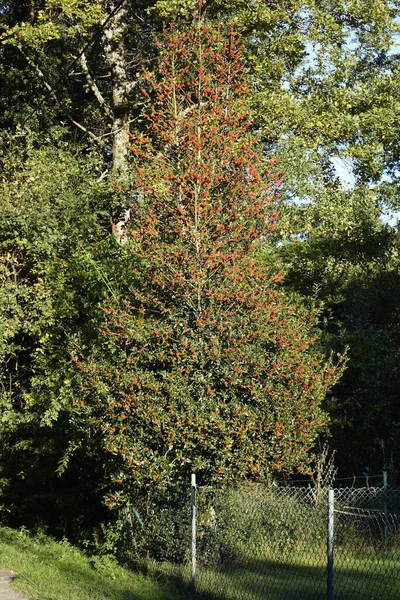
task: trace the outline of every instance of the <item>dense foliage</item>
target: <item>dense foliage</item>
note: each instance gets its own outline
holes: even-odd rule
[[[173,21],[190,30],[197,3],[191,0],[126,1],[85,0],[0,1],[0,434],[0,507],[20,520],[47,518],[55,505],[58,521],[100,519],[100,502],[110,480],[126,467],[120,452],[112,456],[100,435],[88,441],[86,423],[104,417],[88,386],[85,413],[76,381],[84,377],[90,360],[103,370],[98,385],[110,364],[110,389],[123,391],[129,382],[113,380],[119,362],[134,361],[141,376],[163,370],[148,357],[166,350],[167,342],[176,351],[179,321],[192,332],[190,305],[179,302],[190,289],[183,263],[195,246],[164,243],[154,236],[161,226],[191,228],[186,206],[175,212],[167,186],[177,186],[178,149],[158,143],[151,121],[153,108],[160,117],[161,101],[168,103],[159,78],[146,77],[165,50],[154,45],[154,34]],[[234,142],[219,129],[213,139],[222,152],[235,152],[256,131],[271,172],[265,179],[261,167],[257,171],[267,189],[264,211],[279,218],[263,234],[263,244],[239,256],[243,280],[232,277],[225,292],[242,295],[241,306],[252,290],[248,278],[253,269],[256,295],[270,291],[276,302],[276,336],[266,344],[265,362],[281,352],[296,365],[295,348],[275,350],[278,337],[298,333],[297,349],[317,319],[322,335],[303,352],[307,373],[314,353],[340,353],[349,345],[347,371],[320,408],[328,417],[330,434],[342,476],[389,467],[393,478],[399,469],[398,355],[399,243],[397,229],[382,222],[382,215],[398,207],[399,119],[398,1],[350,2],[208,0],[203,6],[207,25],[232,22],[243,44],[244,75],[250,86],[246,95],[238,91],[239,111],[250,115],[250,128]],[[187,366],[180,353],[174,368],[184,367],[185,403],[193,394],[193,373],[207,367],[206,359],[199,362],[200,349],[225,378],[231,365],[223,354],[241,327],[251,332],[250,312],[245,314],[219,348],[205,342],[218,325],[207,315]],[[257,343],[251,345],[241,338],[235,352],[244,356],[259,352],[273,312],[266,312]],[[132,348],[119,344],[119,336],[130,335],[134,326],[140,344],[151,343],[151,353],[139,360]],[[216,297],[217,273],[206,301],[225,319],[228,312],[225,300]],[[182,126],[192,128],[198,115],[189,110],[194,98],[181,98]],[[215,251],[211,259],[230,275],[233,264],[221,260],[221,252],[230,257],[231,247]],[[171,318],[165,319],[148,307],[156,291]],[[196,148],[190,147],[181,159],[197,178]],[[279,168],[286,175],[279,196],[273,194],[273,174]],[[156,213],[145,199],[164,198],[164,215]],[[306,379],[290,384],[286,372],[281,379],[289,397]],[[180,275],[176,280],[164,269],[162,251]],[[150,263],[160,266],[149,281],[142,276]],[[70,357],[90,356],[78,372]],[[239,155],[242,170],[255,147]],[[166,167],[164,174],[148,175],[155,165]],[[158,394],[163,394],[169,382],[157,380]],[[143,300],[146,312],[141,327],[138,308]],[[221,393],[212,377],[212,399]],[[172,123],[163,125],[165,135],[172,136]],[[295,459],[287,469],[298,469],[303,461]],[[108,332],[107,344],[99,340],[99,331]],[[200,116],[209,128],[205,110],[200,105]],[[127,167],[131,159],[143,173]],[[110,318],[114,313],[122,322],[120,327]],[[154,337],[160,319],[162,337]],[[203,255],[202,269],[212,267]],[[197,396],[207,383],[198,381]],[[180,153],[186,148],[178,132]],[[310,427],[310,443],[318,428]],[[218,439],[228,441],[227,429]],[[209,116],[220,129],[217,115]],[[273,280],[281,272],[282,283]],[[143,298],[131,296],[135,289]]]
[[[145,117],[149,122],[146,133],[133,136],[130,148],[134,173],[131,194],[134,203],[126,237],[134,285],[123,298],[110,298],[105,310],[106,319],[100,330],[100,341],[77,363],[83,373],[78,412],[87,415],[81,426],[100,442],[121,468],[114,478],[124,492],[139,489],[141,484],[188,477],[192,469],[203,479],[265,478],[273,474],[308,471],[313,443],[326,420],[319,405],[338,375],[331,361],[324,365],[315,349],[315,315],[292,307],[277,286],[282,276],[262,259],[262,242],[274,227],[274,188],[279,187],[279,175],[264,170],[256,139],[247,134],[248,124],[244,110],[246,87],[241,76],[240,46],[233,33],[226,37],[200,24],[184,35],[170,33],[158,41],[162,61],[158,73],[147,74],[148,90],[143,91],[152,101]]]

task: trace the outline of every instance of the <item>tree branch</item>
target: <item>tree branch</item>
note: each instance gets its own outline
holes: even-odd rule
[[[82,70],[91,89],[98,102],[103,109],[105,113],[109,118],[113,120],[114,116],[112,111],[110,107],[102,95],[94,79],[91,74],[88,66],[87,59],[85,53],[81,50],[79,58]]]
[[[49,84],[39,66],[28,56],[19,44],[18,48],[27,61],[30,66],[34,69],[42,81],[50,96],[53,100],[60,108],[67,118],[77,127],[83,131],[93,140],[104,148],[104,142],[97,136],[86,127],[74,119],[74,118],[69,111],[63,104],[58,97],[53,87]]]

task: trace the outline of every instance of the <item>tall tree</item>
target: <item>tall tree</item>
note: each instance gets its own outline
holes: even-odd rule
[[[242,78],[241,46],[232,30],[227,37],[200,22],[184,34],[173,30],[159,39],[160,64],[157,73],[147,73],[144,94],[151,102],[145,117],[148,122],[147,133],[132,136],[130,150],[133,163],[132,187],[135,203],[127,234],[134,288],[127,289],[125,297],[113,298],[104,306],[105,318],[97,341],[82,358],[77,350],[76,363],[81,374],[80,397],[76,402],[76,424],[85,440],[94,440],[108,455],[113,468],[112,502],[118,502],[145,484],[179,478],[192,469],[204,478],[231,480],[235,477],[267,478],[277,473],[306,472],[312,459],[310,450],[326,419],[319,405],[340,372],[331,361],[325,362],[314,348],[316,314],[288,305],[278,286],[281,277],[272,266],[266,269],[262,259],[262,241],[273,230],[275,198],[280,179],[272,164],[265,170],[256,139],[249,134],[244,99],[248,90]]]

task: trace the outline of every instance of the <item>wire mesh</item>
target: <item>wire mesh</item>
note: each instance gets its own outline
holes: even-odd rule
[[[309,487],[269,486],[258,484],[243,484],[225,489],[203,486],[197,489],[196,581],[198,595],[214,600],[320,600],[327,598],[327,578],[328,490]],[[400,512],[394,512],[400,501],[400,490],[389,488],[340,488],[334,490],[334,549],[333,600],[400,600]],[[126,517],[125,560],[190,585],[192,572],[191,523],[192,511],[190,486],[177,485],[157,488],[142,496]]]
[[[318,496],[311,488],[273,488],[259,485],[243,485],[234,489],[217,490],[205,487],[198,490],[198,536],[197,559],[198,563],[197,588],[199,592],[208,594],[215,598],[234,600],[260,600],[266,598],[277,599],[318,600],[326,597],[326,517],[327,511],[326,494]]]
[[[335,502],[344,503],[360,508],[382,509],[383,511],[385,500],[385,495],[386,493],[387,508],[389,512],[396,514],[400,514],[400,489],[388,486],[385,491],[385,487],[367,487],[359,488],[351,487],[335,489]]]
[[[335,554],[334,587],[336,600],[398,600],[400,596],[400,580],[399,576],[400,558],[400,515],[389,512],[389,508],[398,505],[399,493],[392,489],[386,493],[383,488],[365,488],[361,490],[347,489],[335,490]]]
[[[191,575],[191,490],[189,485],[177,484],[173,485],[154,487],[133,500],[124,517],[124,529],[123,542],[120,549],[120,558],[127,563],[158,575],[162,575],[188,585]]]

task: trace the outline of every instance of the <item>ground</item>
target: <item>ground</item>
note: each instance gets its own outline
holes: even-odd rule
[[[0,569],[0,600],[28,600],[20,594],[11,589],[10,585],[15,577],[15,575],[12,571],[4,569]]]

